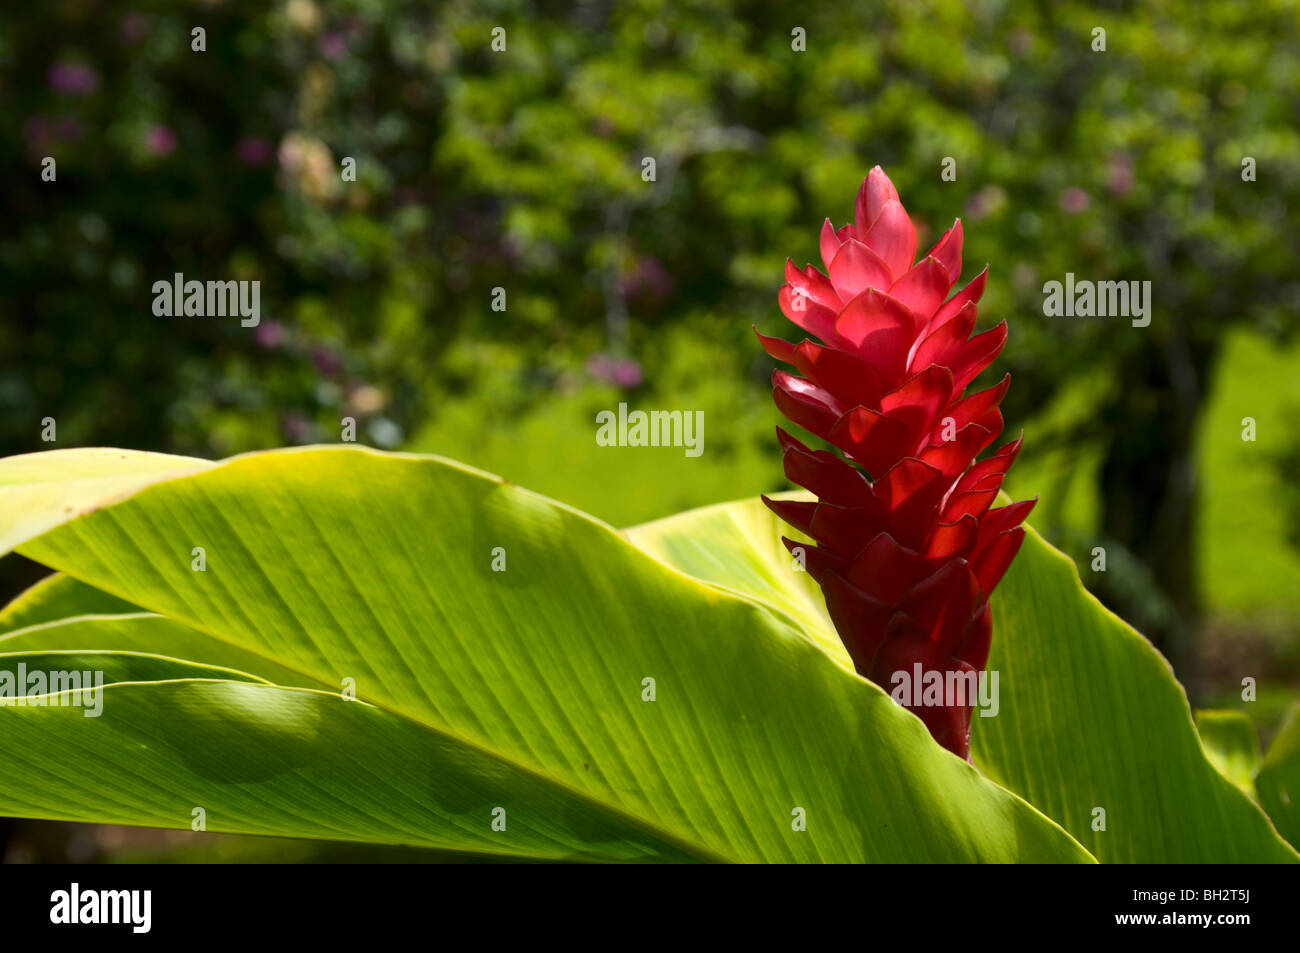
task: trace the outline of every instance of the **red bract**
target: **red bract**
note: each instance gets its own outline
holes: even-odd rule
[[[1035,500],[989,509],[1022,442],[1018,439],[978,463],[974,460],[1003,430],[999,405],[1010,379],[968,395],[965,388],[998,355],[1007,337],[1006,323],[972,336],[987,269],[950,298],[961,271],[962,228],[959,219],[918,264],[916,231],[887,175],[876,166],[860,187],[853,222],[837,230],[826,220],[819,244],[827,272],[788,265],[779,298],[784,315],[822,343],[806,339],[797,345],[759,334],[764,350],[804,376],[774,371],[774,400],[784,416],[843,452],[810,449],[778,427],[787,478],[818,496],[818,502],[763,500],[786,522],[816,541],[816,547],[785,539],[788,549],[802,548],[805,566],[822,588],[829,613],[859,673],[891,692],[894,672],[905,672],[919,703],[922,694],[914,672],[962,675],[984,671],[993,630],[988,598],[1020,547],[1025,532],[1020,526]],[[961,704],[907,704],[941,745],[967,759],[973,696]]]

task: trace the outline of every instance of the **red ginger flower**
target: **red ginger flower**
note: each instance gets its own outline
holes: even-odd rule
[[[787,548],[803,547],[806,568],[821,586],[829,613],[859,673],[890,692],[894,672],[905,672],[912,683],[912,709],[941,745],[969,760],[970,704],[921,705],[921,685],[914,680],[917,662],[929,682],[933,672],[961,674],[965,683],[985,668],[993,630],[988,600],[1025,538],[1020,524],[1034,504],[1032,500],[989,509],[1022,442],[1019,438],[980,463],[974,460],[1003,430],[1000,405],[1010,375],[993,387],[967,395],[964,389],[1001,351],[1007,336],[1006,322],[971,338],[988,268],[949,299],[961,269],[962,227],[958,219],[923,260],[915,264],[917,233],[887,175],[878,166],[866,177],[857,198],[853,223],[837,230],[826,220],[819,240],[827,274],[788,263],[779,303],[787,318],[823,343],[806,339],[797,345],[758,334],[767,353],[803,373],[802,379],[779,369],[773,375],[775,404],[788,419],[838,448],[845,456],[808,448],[778,427],[787,478],[818,496],[817,502],[763,500],[784,521],[817,541],[814,547],[784,539]]]

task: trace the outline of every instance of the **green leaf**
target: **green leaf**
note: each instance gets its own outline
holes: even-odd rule
[[[114,615],[140,613],[139,607],[110,595],[66,575],[56,573],[48,576],[31,586],[0,611],[0,635],[20,629],[79,615]]]
[[[1261,762],[1255,778],[1255,787],[1260,801],[1279,831],[1293,845],[1300,848],[1300,703],[1296,703],[1290,709]]]
[[[846,669],[854,671],[853,662],[827,617],[820,589],[808,573],[795,570],[794,557],[781,542],[782,535],[804,540],[765,507],[737,503],[707,506],[623,531],[625,536],[646,553],[721,590],[760,602],[791,623]]]
[[[279,685],[338,691],[338,685],[328,685],[269,659],[204,634],[160,615],[138,611],[133,614],[77,616],[27,627],[0,635],[0,653],[43,651],[88,651],[103,650],[155,654],[167,658],[240,671]]]
[[[1278,835],[1262,812],[1205,757],[1185,695],[1163,658],[1142,636],[1098,603],[1083,587],[1071,561],[1030,531],[1017,559],[993,597],[994,639],[988,668],[999,672],[1000,708],[995,717],[974,717],[971,757],[981,770],[1055,819],[1103,862],[1294,862],[1300,858]],[[785,548],[753,541],[780,536],[782,526],[757,499],[692,511],[626,531],[628,538],[667,563],[718,586],[764,600],[811,628],[808,639],[824,645],[834,629],[824,610],[809,614],[806,574],[794,572]],[[1096,808],[1105,809],[1106,830],[1092,830]]]
[[[93,480],[83,484],[66,522],[46,512],[15,518],[8,493],[0,504],[0,525],[41,527],[19,551],[187,629],[335,688],[353,679],[361,704],[327,693],[269,686],[196,688],[193,680],[110,687],[101,724],[117,726],[113,744],[100,743],[71,721],[0,718],[0,750],[12,752],[0,812],[173,826],[188,825],[189,806],[221,802],[222,830],[370,840],[519,855],[760,861],[1089,861],[1089,855],[1054,823],[930,741],[923,725],[762,605],[693,580],[648,557],[603,523],[491,477],[442,460],[336,446],[247,455],[182,476],[159,463],[159,481],[123,498],[118,477],[105,473],[103,502]],[[50,639],[135,640],[164,656],[183,636],[149,620],[117,618],[48,623]],[[0,482],[22,487],[19,506],[39,505],[47,471],[58,479],[66,453],[0,462]],[[239,734],[300,750],[275,777],[238,780]],[[78,760],[80,787],[44,787],[59,756]],[[493,805],[521,818],[521,836],[489,830]],[[150,755],[138,766],[121,756],[144,743]],[[173,746],[151,743],[174,720]],[[206,571],[192,570],[193,548],[205,551]],[[370,821],[363,805],[382,802],[385,811]],[[436,810],[446,802],[468,805],[464,812]],[[104,625],[102,636],[70,627]],[[791,826],[801,808],[807,830]]]
[[[1255,797],[1253,776],[1260,759],[1258,736],[1253,721],[1242,711],[1226,710],[1198,710],[1195,714],[1195,722],[1207,755],[1212,764],[1250,796]]]
[[[21,541],[40,534],[44,530],[127,496],[140,488],[165,479],[187,475],[211,467],[210,461],[155,453],[99,448],[49,451],[6,458],[0,473],[0,488],[3,492],[4,505],[0,512],[0,553],[8,552]]]
[[[156,679],[105,686],[101,716],[87,719],[81,707],[2,707],[4,745],[0,749],[0,803],[8,815],[188,829],[201,807],[206,830],[418,845],[460,851],[544,859],[693,860],[697,851],[672,843],[632,819],[596,809],[584,797],[499,758],[447,738],[392,713],[333,694],[230,680],[196,680],[193,665],[154,659]],[[496,806],[506,809],[506,830],[494,832],[487,821]]]
[[[95,703],[92,698],[82,698],[105,686],[121,683],[181,678],[220,679],[248,682],[260,681],[256,677],[224,668],[204,665],[141,653],[103,651],[47,650],[36,652],[6,652],[0,655],[0,707],[10,711],[26,708],[46,708],[60,698],[71,698],[67,703],[82,706]],[[75,688],[56,689],[59,682],[49,676],[50,672],[76,675]],[[19,675],[40,676],[39,688]]]

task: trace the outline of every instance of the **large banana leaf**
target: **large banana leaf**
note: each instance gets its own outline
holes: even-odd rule
[[[56,658],[37,655],[0,656],[0,670],[24,660],[28,668],[53,665],[69,670],[107,669],[101,715],[87,719],[79,706],[0,708],[5,746],[0,797],[8,814],[177,828],[189,827],[201,807],[205,829],[423,845],[454,850],[550,859],[689,860],[700,854],[630,818],[595,810],[581,795],[386,711],[330,693],[280,688],[233,675],[174,660],[107,653]],[[497,805],[508,808],[506,831],[494,832],[484,820]],[[123,657],[137,663],[134,672],[120,663]]]
[[[1185,695],[1164,659],[1143,637],[1103,607],[1082,587],[1072,562],[1030,530],[1021,552],[993,598],[994,637],[989,669],[999,671],[1000,709],[996,717],[974,717],[971,757],[980,769],[1049,814],[1103,862],[1292,862],[1300,859],[1251,800],[1212,765],[1202,748]],[[667,563],[725,589],[762,600],[804,627],[810,640],[824,646],[835,633],[809,575],[795,571],[791,557],[778,541],[784,527],[757,499],[693,511],[626,531],[633,543]]]
[[[131,606],[99,600],[74,582],[37,587],[0,617],[25,623],[0,640],[26,652],[153,652],[159,671],[106,687],[102,718],[83,718],[75,707],[0,708],[0,813],[187,828],[193,807],[205,808],[208,829],[375,841],[531,857],[777,861],[1088,861],[1091,857],[1055,823],[932,742],[920,722],[827,655],[784,615],[671,570],[592,518],[448,461],[338,447],[253,454],[213,465],[115,452],[63,450],[0,462],[0,540]],[[195,665],[237,668],[276,684],[194,676]],[[207,571],[193,569],[194,548],[203,547]],[[66,586],[67,615],[54,597]],[[338,694],[354,684],[358,702]]]

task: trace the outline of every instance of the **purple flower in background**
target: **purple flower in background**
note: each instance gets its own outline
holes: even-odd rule
[[[23,133],[30,153],[40,155],[52,146],[61,142],[73,142],[80,138],[84,131],[81,122],[72,116],[62,116],[54,118],[34,114],[26,120],[23,127]]]
[[[278,321],[264,320],[259,323],[255,333],[255,339],[259,346],[268,349],[276,349],[282,345],[286,337],[284,327]]]
[[[1060,207],[1069,214],[1080,214],[1090,206],[1090,197],[1084,190],[1076,186],[1072,186],[1062,191],[1060,198]]]
[[[47,75],[48,83],[53,90],[59,93],[76,96],[84,96],[95,92],[99,86],[99,76],[93,68],[85,64],[61,62],[51,66]]]
[[[166,156],[175,150],[179,139],[171,129],[165,126],[153,126],[146,135],[145,143],[148,150],[156,156]]]
[[[619,292],[622,297],[629,298],[642,293],[658,298],[665,298],[671,293],[673,285],[671,277],[658,258],[652,255],[643,255],[638,258],[633,268],[619,278]]]
[[[292,413],[284,416],[281,423],[282,429],[287,439],[293,443],[304,443],[309,439],[311,431],[311,424],[303,415]]]
[[[1112,193],[1122,196],[1128,193],[1136,182],[1131,159],[1127,153],[1115,152],[1109,157],[1107,176],[1107,186]]]
[[[621,388],[631,390],[641,385],[644,379],[643,369],[639,363],[632,359],[615,360],[605,353],[597,353],[590,356],[586,363],[586,370],[593,377],[616,385]]]
[[[342,363],[338,355],[332,350],[322,346],[312,350],[312,361],[318,372],[325,376],[335,376],[342,370]]]
[[[236,154],[239,161],[245,165],[258,166],[270,163],[274,155],[274,150],[270,142],[263,138],[255,136],[245,136],[236,143]]]
[[[597,353],[589,356],[586,363],[586,371],[593,377],[608,381],[612,380],[614,362],[606,355],[602,353]]]
[[[639,277],[641,287],[653,297],[662,298],[666,297],[671,293],[673,286],[672,278],[659,259],[652,255],[647,255],[640,258]]]
[[[323,35],[319,41],[319,48],[322,55],[327,59],[333,61],[341,60],[347,54],[347,40],[342,34],[331,32]]]
[[[628,359],[616,362],[613,371],[613,382],[624,389],[630,390],[640,386],[644,379],[643,371],[639,363],[634,360]]]

